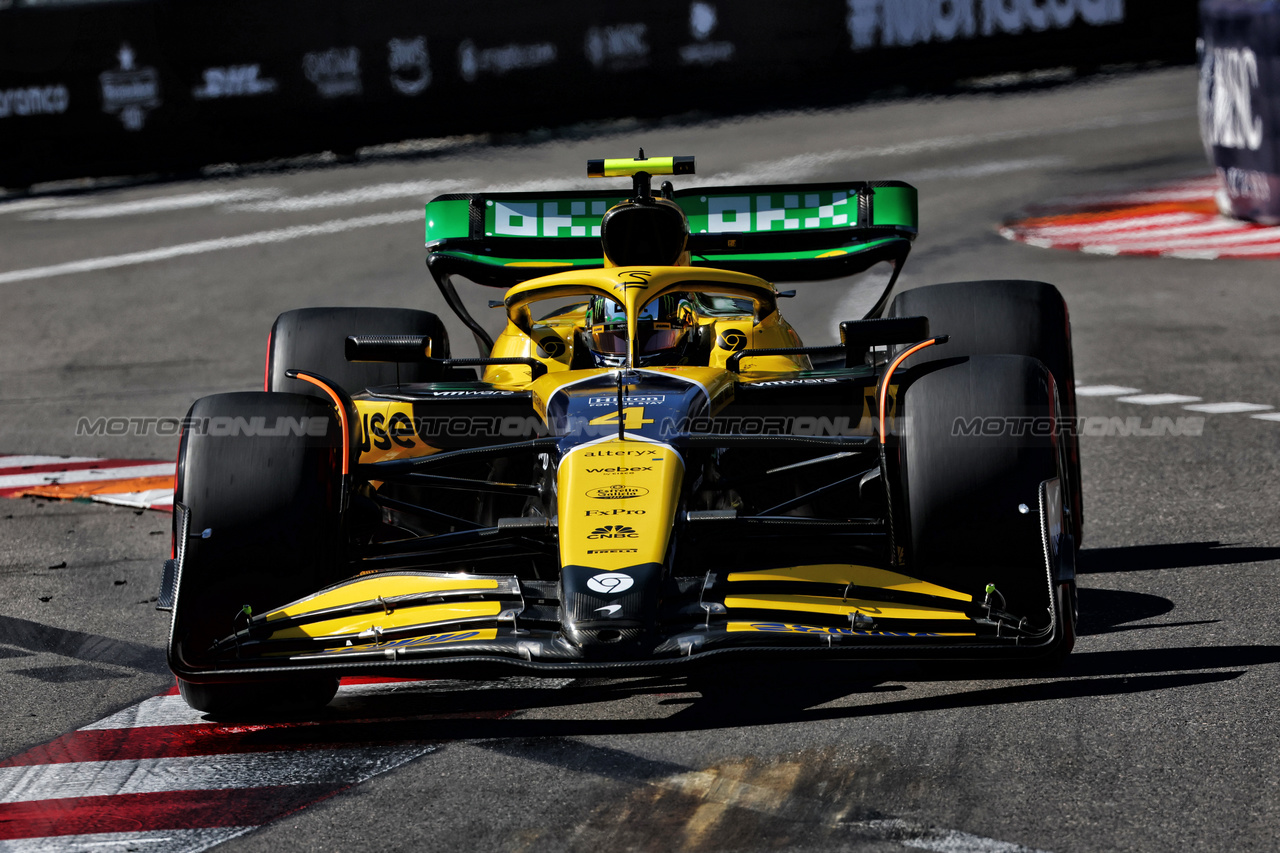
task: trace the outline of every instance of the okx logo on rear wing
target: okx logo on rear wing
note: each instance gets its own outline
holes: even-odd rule
[[[900,266],[918,230],[917,192],[907,183],[888,181],[684,189],[671,196],[684,212],[690,227],[689,247],[693,264],[754,274],[775,282],[818,280],[852,275],[886,259]],[[426,206],[426,241],[429,265],[437,278],[456,273],[482,284],[504,287],[544,274],[603,266],[600,233],[603,213],[628,197],[622,192],[575,191],[544,193],[459,194],[440,196]]]

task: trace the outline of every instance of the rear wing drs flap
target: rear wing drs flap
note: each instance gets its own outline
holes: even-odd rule
[[[899,181],[882,181],[733,187],[695,188],[676,191],[671,197],[684,211],[690,226],[689,248],[693,265],[750,273],[772,281],[813,281],[853,275],[885,260],[900,268],[918,231],[918,205],[916,188]],[[437,281],[456,274],[481,284],[504,288],[544,274],[602,267],[601,218],[608,209],[628,198],[627,192],[566,191],[443,195],[426,205],[426,242],[429,266]]]

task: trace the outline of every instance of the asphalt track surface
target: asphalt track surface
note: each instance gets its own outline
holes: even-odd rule
[[[1194,70],[1176,68],[1032,91],[874,104],[831,112],[583,130],[510,144],[461,140],[416,157],[114,189],[0,205],[0,453],[171,460],[176,441],[168,436],[76,437],[80,417],[180,417],[198,395],[260,387],[267,330],[280,310],[315,305],[406,305],[447,313],[423,268],[421,202],[453,187],[578,186],[586,158],[647,152],[697,155],[700,183],[903,178],[920,187],[922,228],[903,285],[978,278],[1033,278],[1056,283],[1071,306],[1078,383],[1121,389],[1080,399],[1081,414],[1113,427],[1082,439],[1086,537],[1080,561],[1081,638],[1065,667],[1044,675],[1012,674],[989,667],[847,666],[729,671],[715,684],[647,680],[419,687],[335,703],[323,720],[358,723],[354,756],[399,743],[427,744],[400,765],[224,844],[224,850],[905,850],[1274,850],[1280,833],[1280,636],[1278,632],[1280,422],[1182,407],[1236,401],[1280,408],[1280,278],[1275,261],[1108,257],[1037,248],[1004,240],[996,229],[1025,205],[1053,197],[1192,178],[1208,172],[1196,129]],[[0,502],[0,756],[22,753],[171,687],[161,654],[168,618],[152,609],[168,541],[168,515],[95,505],[19,499]],[[844,283],[808,286],[783,309],[811,343],[827,338],[869,290]],[[1199,434],[1125,435],[1134,416],[1145,433],[1162,416]],[[1134,402],[1145,393],[1197,398],[1180,402]],[[457,351],[470,350],[469,336],[448,320]]]

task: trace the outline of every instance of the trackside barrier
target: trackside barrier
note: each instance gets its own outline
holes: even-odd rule
[[[583,0],[424,2],[417,0],[121,0],[82,3],[0,0],[0,185],[13,187],[68,177],[191,169],[214,163],[257,160],[459,133],[517,131],[599,119],[844,104],[871,94],[945,90],[962,79],[1061,67],[1087,72],[1110,65],[1194,61],[1195,0],[744,0],[648,0],[644,3],[600,3]]]
[[[1201,37],[1197,42],[1200,75],[1199,102],[1202,138],[1219,178],[1219,206],[1225,214],[1269,224],[1280,224],[1280,3],[1273,0],[1203,0],[1201,7]]]

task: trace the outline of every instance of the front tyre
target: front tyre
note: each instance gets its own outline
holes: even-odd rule
[[[1025,356],[1042,361],[1054,378],[1061,407],[1061,421],[1075,425],[1077,413],[1070,323],[1067,305],[1057,288],[1045,282],[1017,280],[991,280],[944,283],[912,289],[896,295],[887,316],[928,316],[932,333],[950,335],[946,346],[928,348],[913,356],[909,364],[916,365],[959,356],[1004,354]],[[1076,548],[1082,544],[1083,523],[1078,436],[1073,428],[1063,434],[1071,530]]]
[[[332,696],[333,678],[285,677],[242,683],[204,680],[199,674],[228,666],[227,653],[214,647],[235,633],[246,611],[257,615],[307,595],[339,579],[345,570],[344,494],[341,470],[344,436],[332,406],[311,397],[281,393],[248,392],[216,395],[197,400],[190,410],[180,447],[175,504],[186,508],[186,540],[177,544],[182,549],[169,656],[183,696],[194,709],[212,712],[245,712],[247,701],[264,713],[279,705],[324,705]]]
[[[1075,633],[1064,616],[1059,587],[1075,580],[1056,560],[1074,557],[1069,535],[1064,537],[1063,500],[1051,498],[1063,479],[1062,457],[1056,439],[1054,379],[1042,363],[1028,357],[984,355],[934,362],[912,369],[904,381],[899,422],[900,502],[906,514],[895,527],[911,574],[972,593],[981,601],[987,583],[995,586],[1007,612],[1026,617],[1032,629],[1055,629],[1042,648],[1047,656],[1071,644]]]

